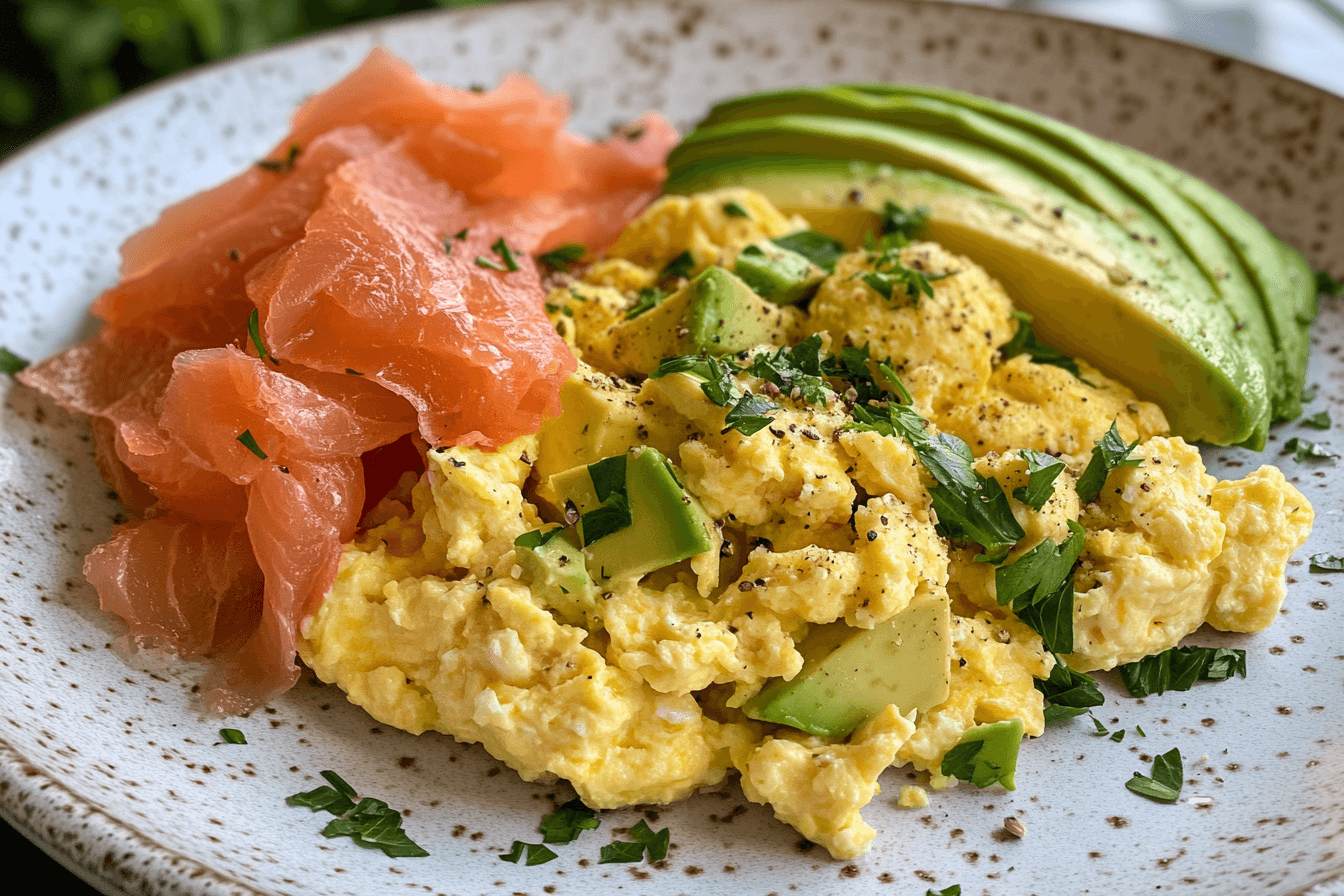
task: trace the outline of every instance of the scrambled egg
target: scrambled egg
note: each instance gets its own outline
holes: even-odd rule
[[[429,452],[424,476],[410,477],[371,514],[360,537],[346,548],[335,586],[303,631],[302,658],[380,721],[416,733],[433,730],[482,745],[529,780],[561,776],[594,808],[670,802],[736,772],[745,794],[841,859],[863,854],[875,834],[860,816],[887,766],[911,763],[938,789],[954,782],[940,773],[944,755],[974,726],[1016,718],[1030,737],[1043,733],[1043,699],[1035,685],[1056,663],[1039,634],[998,603],[993,565],[975,560],[980,547],[941,536],[929,488],[935,482],[907,440],[851,427],[845,395],[815,404],[739,373],[738,386],[780,405],[769,424],[749,436],[726,426],[726,411],[687,377],[626,377],[617,330],[641,292],[658,284],[663,267],[687,250],[696,269],[731,264],[745,245],[805,228],[754,193],[740,190],[662,199],[631,225],[607,257],[547,297],[553,320],[582,363],[562,395],[565,415],[495,453],[457,447]],[[782,307],[773,325],[783,345],[817,334],[831,350],[868,345],[872,359],[888,358],[933,431],[956,435],[972,449],[977,474],[997,482],[1024,533],[1008,563],[1046,541],[1061,544],[1080,521],[1086,544],[1074,574],[1074,651],[1061,659],[1078,671],[1108,669],[1172,647],[1206,621],[1222,630],[1256,632],[1271,623],[1284,597],[1284,564],[1311,529],[1312,507],[1275,467],[1265,467],[1236,482],[1219,482],[1205,472],[1198,451],[1168,433],[1161,410],[1084,363],[1079,374],[1000,351],[1017,329],[1009,296],[973,262],[927,242],[901,248],[901,265],[929,274],[934,295],[883,297],[864,282],[876,255],[863,249],[843,256],[806,308]],[[654,446],[675,464],[680,480],[715,523],[711,550],[636,579],[613,580],[591,604],[552,605],[529,586],[514,540],[566,515],[551,476],[634,445]],[[950,608],[947,697],[921,710],[886,706],[846,738],[823,737],[748,717],[742,707],[770,681],[799,675],[808,631],[835,622],[870,630],[913,606]],[[1096,499],[1084,504],[1074,489],[1096,444],[1113,424],[1141,463],[1113,469]],[[1067,464],[1039,511],[1012,496],[1029,481],[1028,450],[1058,456]],[[902,788],[902,806],[927,803],[923,789]]]

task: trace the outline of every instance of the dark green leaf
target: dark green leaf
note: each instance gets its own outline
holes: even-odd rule
[[[352,800],[356,798],[357,794],[354,788],[345,781],[336,772],[329,770],[323,770],[320,774],[341,794]]]
[[[558,525],[547,528],[531,530],[520,535],[514,540],[514,546],[534,550],[544,545],[564,531],[564,527]]]
[[[660,279],[666,279],[687,278],[694,271],[695,263],[690,251],[686,250],[681,253],[668,262],[660,273]]]
[[[983,740],[972,741],[959,743],[945,753],[940,766],[940,774],[947,777],[953,777],[966,781],[971,781],[975,774],[977,764],[976,760],[986,744]]]
[[[557,854],[543,844],[530,844],[515,840],[509,853],[502,854],[498,857],[503,861],[517,864],[521,858],[527,866],[543,864],[557,858]]]
[[[504,266],[484,256],[477,255],[473,262],[480,267],[498,271],[503,271],[507,270]]]
[[[1145,733],[1141,727],[1136,725],[1135,730],[1138,735],[1142,737],[1146,737]]]
[[[613,495],[626,496],[626,476],[627,454],[623,452],[600,460],[588,466],[588,472],[598,501],[605,502]]]
[[[563,271],[567,270],[581,259],[587,249],[583,244],[569,243],[560,246],[538,257],[538,261],[542,266],[551,271]]]
[[[931,889],[926,890],[925,896],[961,896],[961,889],[960,885],[953,885],[936,892]]]
[[[1110,740],[1117,743],[1122,742],[1126,733],[1124,729],[1120,729],[1110,735]]]
[[[1093,717],[1092,720],[1095,727],[1094,736],[1100,737],[1109,735],[1111,733],[1099,719]]]
[[[1320,270],[1315,272],[1316,291],[1320,294],[1332,297],[1337,297],[1344,293],[1344,281],[1335,279],[1325,270]]]
[[[286,173],[293,170],[301,151],[297,145],[291,144],[288,148],[284,157],[277,159],[264,159],[255,163],[258,168],[277,173]]]
[[[814,404],[824,404],[832,394],[821,376],[821,336],[812,336],[791,349],[781,348],[772,353],[764,352],[757,354],[747,368],[747,372],[778,387],[783,394]]]
[[[600,824],[595,811],[584,804],[576,797],[564,804],[543,819],[540,825],[544,843],[553,843],[566,844],[576,840],[582,831],[596,829]]]
[[[1301,396],[1301,400],[1304,404],[1313,401],[1317,396],[1320,388],[1318,384],[1312,384],[1303,388]]]
[[[1076,484],[1076,492],[1083,503],[1088,503],[1096,499],[1104,485],[1111,470],[1121,467],[1136,467],[1142,464],[1142,459],[1129,458],[1129,454],[1137,444],[1137,440],[1127,446],[1119,434],[1115,421],[1093,449],[1090,461]]]
[[[261,449],[256,440],[249,430],[245,430],[236,437],[238,442],[242,444],[257,457],[264,460],[268,457],[265,451]]]
[[[1220,681],[1228,679],[1234,674],[1246,675],[1246,652],[1241,649],[1201,647],[1175,647],[1136,662],[1120,666],[1121,678],[1132,697],[1144,697],[1169,691],[1188,691],[1197,681]]]
[[[1071,519],[1068,523],[1071,535],[1064,543],[1057,545],[1047,539],[1010,565],[996,570],[996,588],[1001,602],[1012,601],[1014,612],[1022,622],[1039,633],[1045,648],[1056,654],[1067,654],[1073,651],[1073,619],[1074,599],[1072,569],[1083,548],[1085,537],[1083,527]]]
[[[907,243],[911,240],[926,226],[929,216],[929,208],[921,206],[909,211],[888,199],[884,204],[879,216],[880,234],[884,236],[897,238],[896,245]]]
[[[655,833],[649,827],[645,821],[641,820],[629,830],[629,836],[636,842],[644,845],[647,849],[647,855],[650,862],[660,861],[666,857],[670,841],[669,829],[665,828]]]
[[[219,734],[224,743],[231,744],[246,744],[247,742],[243,733],[239,729],[226,728],[220,730]]]
[[[1034,363],[1057,366],[1068,371],[1085,383],[1092,385],[1082,378],[1076,361],[1055,348],[1040,342],[1034,333],[1033,316],[1025,312],[1014,310],[1012,314],[1018,321],[1018,328],[1013,337],[999,349],[1006,360],[1020,354],[1028,354]]]
[[[1332,426],[1328,410],[1323,410],[1315,414],[1304,418],[1300,421],[1301,425],[1316,429],[1327,430]]]
[[[0,372],[7,374],[12,375],[22,370],[28,366],[30,362],[3,347],[0,347]]]
[[[1319,553],[1309,556],[1310,571],[1318,573],[1339,572],[1344,571],[1344,557],[1336,556],[1323,553]]]
[[[837,261],[845,252],[843,243],[825,234],[810,230],[805,230],[782,236],[771,240],[774,244],[799,254],[829,273],[833,272]]]
[[[1044,724],[1049,725],[1054,723],[1071,719],[1086,713],[1087,709],[1080,707],[1073,707],[1049,704],[1044,707],[1043,716]]]
[[[1027,486],[1014,489],[1012,496],[1038,512],[1054,493],[1054,481],[1065,468],[1064,462],[1050,455],[1024,448],[1019,453],[1028,463],[1029,480]]]
[[[668,296],[666,292],[656,287],[650,287],[640,291],[635,302],[625,314],[625,320],[633,319],[654,308]]]
[[[1299,437],[1295,437],[1285,441],[1283,453],[1292,453],[1295,461],[1299,462],[1338,458],[1338,454],[1332,451],[1326,443],[1316,443]]]
[[[1046,723],[1071,718],[1086,712],[1088,708],[1103,705],[1104,699],[1094,679],[1085,673],[1073,671],[1056,655],[1054,666],[1048,678],[1043,680],[1039,679],[1034,682],[1036,689],[1042,693],[1047,703],[1046,712]]]
[[[749,212],[741,205],[735,201],[730,201],[722,206],[723,213],[730,217],[750,218]]]
[[[289,805],[310,808],[313,812],[326,811],[336,815],[344,815],[355,808],[355,803],[351,799],[332,787],[323,785],[312,790],[291,795],[286,799]]]
[[[263,343],[259,324],[259,311],[254,308],[249,317],[247,326],[249,337],[258,353],[259,360],[269,361],[277,367],[280,363],[272,356]]]
[[[502,260],[506,270],[510,272],[518,271],[520,268],[517,262],[513,251],[502,236],[491,245],[492,252],[493,250]]]
[[[623,493],[610,494],[602,506],[584,513],[580,518],[579,527],[585,546],[590,545],[609,535],[627,528],[633,523],[627,496]]]
[[[616,863],[628,863],[641,861],[644,857],[646,846],[642,843],[617,841],[601,847],[599,864]]]
[[[758,395],[744,395],[730,408],[725,418],[724,434],[735,429],[748,437],[768,425],[773,417],[767,415],[780,409],[778,405]]]
[[[1157,801],[1172,802],[1179,798],[1183,780],[1183,767],[1179,749],[1174,749],[1154,759],[1151,778],[1137,773],[1126,783],[1126,787],[1136,793]]]

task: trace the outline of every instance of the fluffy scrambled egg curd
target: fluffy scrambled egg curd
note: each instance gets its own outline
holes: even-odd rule
[[[748,190],[662,198],[630,225],[608,255],[550,292],[547,311],[582,363],[562,391],[563,415],[496,452],[457,447],[428,451],[425,475],[405,477],[345,551],[335,587],[304,629],[302,659],[382,723],[478,742],[528,780],[560,776],[594,809],[671,802],[736,772],[746,795],[843,860],[866,852],[875,833],[860,817],[886,767],[910,763],[940,789],[963,777],[944,761],[959,744],[993,741],[1007,728],[1035,738],[1044,730],[1042,681],[1060,661],[1077,671],[1110,669],[1171,648],[1203,624],[1246,633],[1267,627],[1283,602],[1285,561],[1306,538],[1314,515],[1306,499],[1270,465],[1232,483],[1208,476],[1196,450],[1168,432],[1163,412],[1091,366],[1037,352],[1007,293],[977,265],[934,244],[887,235],[869,248],[846,252]]]

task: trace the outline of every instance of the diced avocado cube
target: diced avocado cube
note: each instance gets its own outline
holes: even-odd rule
[[[744,710],[751,718],[790,726],[820,736],[843,738],[891,703],[902,713],[927,710],[947,699],[952,655],[950,615],[946,598],[914,605],[872,629],[857,629],[840,622],[814,627],[798,648],[804,659],[800,672],[790,680],[776,679],[745,703]]]
[[[597,617],[598,592],[586,568],[586,559],[577,542],[577,536],[573,529],[559,526],[526,532],[515,540],[517,562],[530,582],[532,594],[554,609],[567,624],[584,626]]]
[[[762,240],[744,247],[739,254],[734,269],[737,276],[763,297],[777,304],[793,304],[811,295],[826,277],[826,272],[799,253],[781,247],[768,240]]]
[[[709,267],[651,310],[611,325],[609,354],[618,373],[651,373],[663,358],[692,354],[724,355],[784,340],[786,329],[780,307],[763,299],[737,276],[720,267]]]
[[[590,574],[599,585],[614,579],[634,578],[712,549],[713,522],[695,497],[683,487],[670,461],[654,448],[636,447],[626,453],[552,476],[551,486],[568,511],[579,513],[578,526]]]
[[[983,788],[999,782],[1008,790],[1015,790],[1014,778],[1019,747],[1023,734],[1023,724],[1016,718],[989,724],[980,725],[967,731],[956,746],[945,754],[940,770],[943,775],[968,781],[978,787]]]

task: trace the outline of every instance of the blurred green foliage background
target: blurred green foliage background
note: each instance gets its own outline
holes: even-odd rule
[[[0,58],[0,156],[49,128],[155,79],[202,62],[225,58],[335,26],[410,10],[478,5],[492,0],[3,0],[0,4],[0,35],[4,35],[5,52]]]

